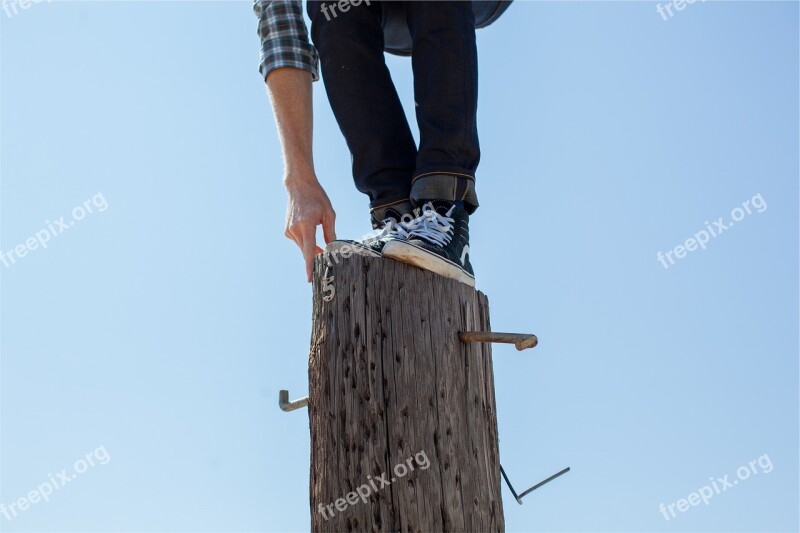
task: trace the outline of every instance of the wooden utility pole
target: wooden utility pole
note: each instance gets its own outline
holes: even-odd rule
[[[461,341],[458,332],[490,332],[488,301],[485,295],[461,283],[389,259],[319,255],[315,260],[313,318],[309,370],[309,409],[311,441],[311,519],[313,531],[407,531],[430,532],[449,531],[489,532],[504,531],[491,344]]]

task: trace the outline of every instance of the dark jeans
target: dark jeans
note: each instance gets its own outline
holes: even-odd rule
[[[473,13],[470,1],[400,1],[413,41],[412,62],[417,121],[420,129],[420,147],[416,146],[403,109],[384,59],[384,37],[382,27],[385,2],[373,1],[368,4],[355,0],[345,12],[336,9],[334,17],[330,9],[336,2],[308,1],[307,10],[312,21],[311,36],[319,53],[324,84],[334,114],[351,152],[354,179],[357,189],[369,196],[371,209],[379,220],[385,208],[429,199],[462,200],[470,214],[478,207],[474,184],[480,153],[476,122],[477,100],[477,54]]]

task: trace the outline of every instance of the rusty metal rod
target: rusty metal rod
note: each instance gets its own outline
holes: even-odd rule
[[[459,339],[463,342],[484,342],[507,343],[514,344],[519,351],[529,348],[533,348],[538,344],[538,340],[536,336],[532,334],[507,333],[495,332],[469,331],[469,332],[459,332]]]
[[[286,412],[292,411],[298,409],[308,406],[308,397],[303,397],[293,401],[289,401],[289,394],[288,390],[279,390],[279,405],[281,409]]]

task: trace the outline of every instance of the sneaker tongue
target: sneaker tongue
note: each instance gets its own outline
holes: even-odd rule
[[[399,222],[400,222],[405,214],[407,219],[409,216],[413,217],[412,213],[413,207],[410,201],[405,201],[403,202],[386,207],[376,208],[371,211],[371,221],[374,229],[378,229],[382,228],[386,219],[391,218]]]
[[[444,200],[428,200],[421,205],[431,204],[436,212],[445,217],[455,203],[456,204],[458,203],[456,202]]]

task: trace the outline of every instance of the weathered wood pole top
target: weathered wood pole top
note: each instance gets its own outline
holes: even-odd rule
[[[313,531],[504,531],[491,348],[490,342],[461,342],[459,332],[490,332],[487,296],[461,283],[388,259],[355,256],[326,264],[324,256],[317,256],[314,275],[314,305],[309,370],[309,412],[311,432],[311,510]]]

